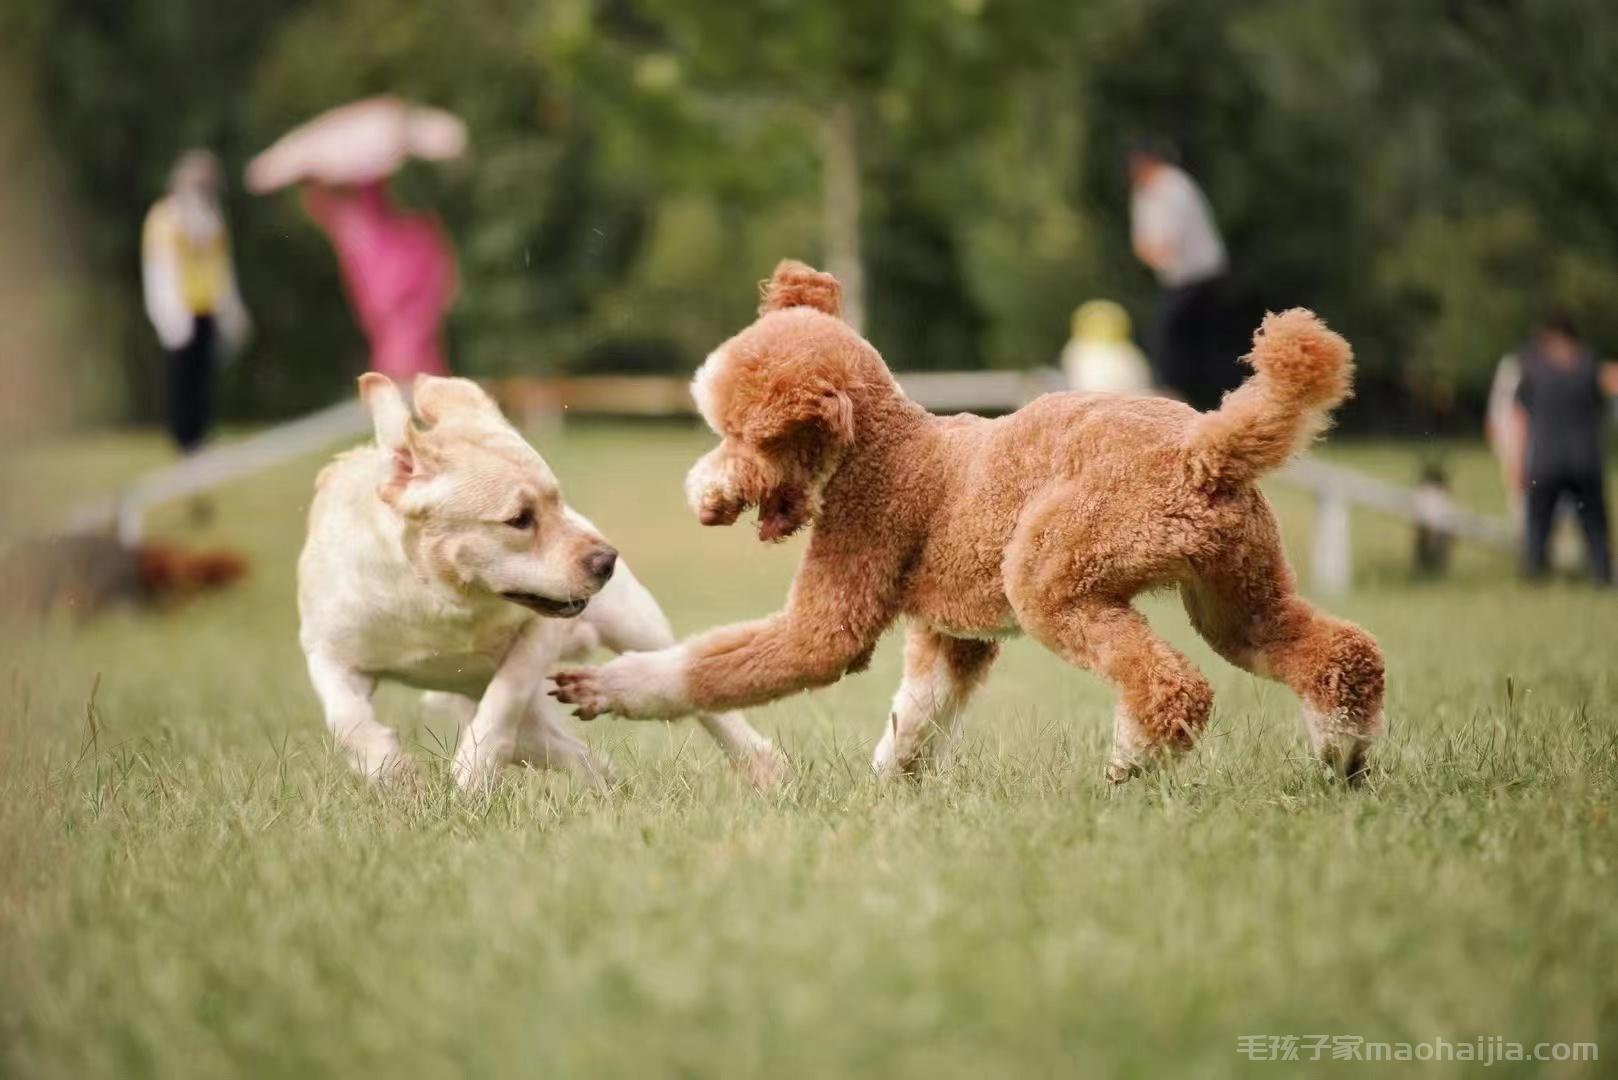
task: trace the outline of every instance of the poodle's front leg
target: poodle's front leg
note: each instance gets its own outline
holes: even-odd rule
[[[653,652],[626,654],[598,668],[558,672],[556,697],[577,707],[581,720],[609,713],[633,719],[667,719],[693,712],[716,713],[763,704],[797,692],[835,682],[869,653],[869,645],[843,627],[804,623],[787,612],[761,621],[719,628],[674,647]]]
[[[624,655],[599,668],[558,672],[556,697],[577,707],[581,719],[611,713],[630,718],[670,718],[692,712],[719,713],[763,704],[794,693],[835,682],[850,670],[862,670],[882,632],[896,615],[906,549],[902,545],[872,546],[863,533],[852,535],[817,529],[793,586],[788,608],[766,619],[714,629],[669,649]]]
[[[937,763],[947,755],[958,738],[967,699],[985,677],[999,650],[998,642],[950,638],[917,624],[910,629],[907,640],[904,678],[896,694],[885,730],[873,756],[873,769],[880,775],[919,773],[929,762]]]
[[[617,653],[656,652],[675,647],[675,636],[657,601],[621,559],[612,579],[591,604],[579,621],[598,635],[600,643]],[[754,730],[739,711],[716,714],[699,713],[697,719],[731,761],[760,788],[773,787],[789,771],[786,759],[765,736]]]

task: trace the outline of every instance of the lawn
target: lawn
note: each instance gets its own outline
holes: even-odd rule
[[[1496,1063],[1499,1075],[1609,1073],[1618,1055],[1618,694],[1618,599],[1573,585],[1519,586],[1502,556],[1466,551],[1444,583],[1410,583],[1406,530],[1356,518],[1358,591],[1331,606],[1374,631],[1390,658],[1389,734],[1361,791],[1325,781],[1308,762],[1291,696],[1213,659],[1169,597],[1146,603],[1154,621],[1206,668],[1219,694],[1213,729],[1175,768],[1115,790],[1102,781],[1111,709],[1104,687],[1023,641],[1012,645],[973,710],[962,754],[941,776],[880,785],[865,768],[898,675],[897,635],[890,635],[868,673],[753,714],[794,756],[796,777],[773,796],[747,791],[693,727],[596,722],[587,734],[617,757],[628,787],[598,796],[551,775],[514,770],[488,795],[457,796],[441,763],[448,738],[397,691],[383,705],[432,769],[418,789],[368,790],[332,758],[296,643],[292,577],[314,458],[233,487],[201,542],[231,543],[255,560],[246,586],[161,615],[120,614],[3,640],[0,667],[0,1072],[21,1076],[898,1076],[1359,1074],[1366,1066],[1322,1059],[1366,1042],[1598,1042],[1600,1063]],[[581,425],[539,437],[573,502],[607,531],[684,632],[771,609],[783,594],[797,550],[760,547],[747,529],[701,530],[682,506],[679,478],[708,440],[686,427]],[[163,457],[156,438],[120,434],[40,447],[11,463],[3,482],[10,506],[62,504]],[[1417,465],[1411,446],[1340,444],[1333,456],[1407,480]],[[1457,488],[1480,507],[1497,500],[1481,450],[1449,446]],[[1276,490],[1294,553],[1309,550],[1310,504]],[[1405,1067],[1423,1075],[1462,1075],[1477,1065],[1459,1061]],[[1302,1061],[1266,1065],[1247,1056],[1254,1046]],[[184,534],[175,513],[154,522],[163,534]]]

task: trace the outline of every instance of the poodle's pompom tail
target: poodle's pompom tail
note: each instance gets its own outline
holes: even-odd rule
[[[815,269],[800,261],[787,259],[777,265],[771,277],[760,285],[761,301],[759,315],[794,307],[807,306],[834,316],[839,315],[841,310],[841,286],[833,275]]]
[[[1254,337],[1253,349],[1246,358],[1256,373],[1228,396],[1217,411],[1204,415],[1195,429],[1190,448],[1190,462],[1200,481],[1217,486],[1247,482],[1281,467],[1327,426],[1330,411],[1350,395],[1354,359],[1350,345],[1308,309],[1297,308],[1267,316]]]
[[[1319,317],[1307,309],[1295,308],[1276,314],[1268,314],[1255,334],[1253,349],[1247,358],[1260,377],[1267,380],[1274,396],[1293,401],[1307,408],[1330,411],[1350,395],[1353,353],[1347,341],[1327,327]]]

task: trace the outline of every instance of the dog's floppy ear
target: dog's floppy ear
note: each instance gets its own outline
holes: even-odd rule
[[[369,372],[359,377],[359,390],[362,401],[372,416],[378,445],[390,453],[393,467],[389,479],[378,488],[378,496],[392,506],[412,480],[421,478],[426,472],[419,452],[410,411],[397,387],[388,377],[376,372]]]
[[[378,445],[391,451],[396,451],[405,447],[411,427],[410,411],[396,385],[386,376],[376,372],[367,372],[358,378],[359,397],[372,418]]]
[[[815,419],[830,438],[840,444],[852,443],[855,434],[853,403],[846,392],[830,387],[820,390]]]
[[[425,375],[419,375],[414,385],[413,401],[418,414],[427,424],[436,424],[443,420],[468,415],[487,418],[504,419],[498,406],[476,383],[468,379]]]
[[[759,425],[750,435],[750,440],[760,444],[775,442],[798,434],[811,428],[835,444],[845,445],[853,441],[855,433],[853,404],[847,392],[829,383],[818,383],[800,387],[778,397],[770,408],[760,411]]]
[[[839,315],[841,310],[841,286],[833,275],[819,271],[799,261],[788,259],[780,262],[769,279],[761,283],[760,315],[793,307],[806,306],[834,316]]]

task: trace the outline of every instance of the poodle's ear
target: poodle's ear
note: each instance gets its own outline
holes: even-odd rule
[[[806,386],[779,399],[777,405],[764,416],[762,428],[754,433],[753,440],[762,445],[783,440],[811,429],[834,444],[847,445],[853,441],[855,433],[853,402],[846,392],[831,385]]]
[[[827,388],[821,391],[815,421],[834,442],[845,445],[853,441],[855,433],[853,404],[848,394],[840,390]]]
[[[841,311],[841,287],[835,277],[796,260],[787,259],[779,262],[770,279],[760,284],[761,301],[759,309],[760,315],[793,307],[806,306],[837,317]]]

